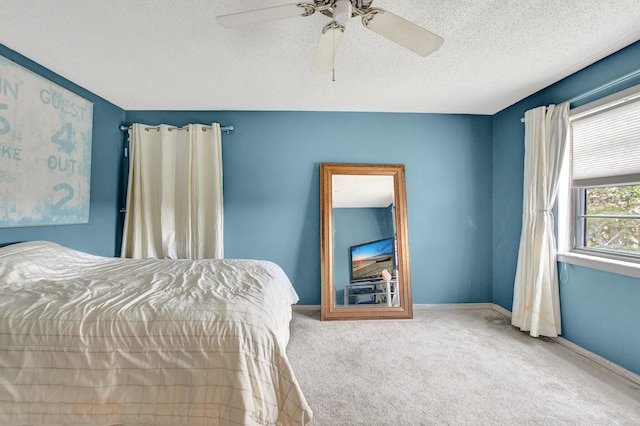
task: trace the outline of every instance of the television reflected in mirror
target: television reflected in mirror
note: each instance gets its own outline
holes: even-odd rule
[[[394,237],[377,240],[356,245],[349,247],[350,265],[350,283],[357,283],[367,281],[380,281],[384,280],[383,273],[386,270],[392,280],[395,275],[394,272],[396,268],[394,244]]]

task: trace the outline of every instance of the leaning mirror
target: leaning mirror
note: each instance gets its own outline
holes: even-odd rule
[[[412,310],[404,165],[343,164],[323,163],[320,168],[321,180],[321,257],[322,305],[321,316],[323,320],[369,319],[412,318]]]

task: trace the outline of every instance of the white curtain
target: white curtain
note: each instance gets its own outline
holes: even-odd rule
[[[514,288],[512,315],[512,324],[536,337],[540,335],[554,337],[561,333],[560,306],[555,247],[554,227],[552,209],[555,203],[560,173],[567,145],[569,103],[564,103],[556,106],[540,107],[525,112],[525,156],[522,230]]]
[[[129,175],[122,249],[122,257],[186,259],[223,258],[223,214],[221,133],[219,124],[214,123],[210,126],[191,124],[180,129],[168,125],[152,126],[134,124],[129,131],[130,141]]]

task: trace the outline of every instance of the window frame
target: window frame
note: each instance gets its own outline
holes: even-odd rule
[[[570,153],[572,148],[571,132],[569,132],[568,151],[566,156],[557,196],[557,201],[555,210],[557,219],[557,259],[562,262],[640,278],[640,255],[620,251],[585,247],[584,243],[584,220],[579,217],[585,213],[585,198],[586,190],[592,187],[578,188],[572,188],[571,163],[571,157]],[[578,117],[607,107],[613,104],[619,104],[640,97],[640,84],[578,107],[569,110],[569,124]],[[628,182],[609,186],[623,186],[632,183]]]

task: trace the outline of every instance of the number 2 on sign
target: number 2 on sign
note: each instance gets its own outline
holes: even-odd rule
[[[52,188],[57,192],[66,190],[68,191],[67,195],[60,199],[53,207],[53,211],[59,211],[62,207],[65,204],[72,199],[74,195],[74,191],[72,186],[66,183],[59,183]]]
[[[75,145],[72,140],[73,131],[72,130],[72,123],[67,123],[54,134],[51,139],[52,143],[59,145],[59,150],[68,154],[72,152],[75,147]]]

